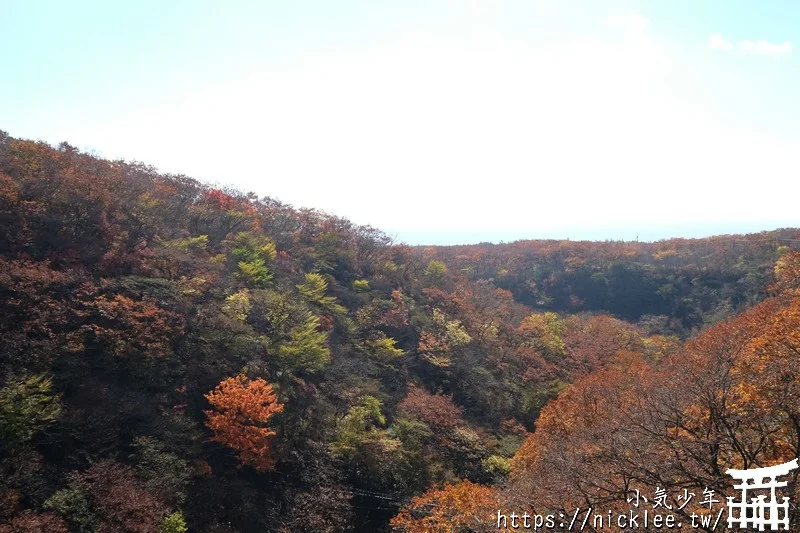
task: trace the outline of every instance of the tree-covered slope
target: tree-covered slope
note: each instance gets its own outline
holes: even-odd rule
[[[584,311],[608,312],[628,321],[643,321],[646,327],[659,327],[683,334],[687,334],[747,308],[763,298],[765,286],[770,282],[775,261],[784,253],[800,246],[800,229],[781,229],[748,235],[730,235],[699,239],[672,239],[656,242],[519,241],[513,243],[466,246],[422,247],[417,250],[420,256],[445,262],[451,268],[462,270],[471,280],[491,280],[496,286],[511,291],[516,300],[537,309],[574,313]]]
[[[64,144],[57,146],[0,136],[0,531],[174,532],[379,531],[415,496],[464,479],[478,487],[504,486],[516,452],[534,429],[541,408],[569,384],[617,367],[619,352],[633,352],[654,363],[681,351],[680,334],[764,299],[775,261],[787,252],[795,232],[652,244],[588,243],[519,243],[506,246],[416,249],[392,243],[382,232],[318,211],[292,208],[275,200],[207,186],[185,176],[164,175],[145,165],[99,159]]]

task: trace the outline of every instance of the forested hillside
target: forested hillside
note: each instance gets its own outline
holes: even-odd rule
[[[424,248],[421,255],[426,258],[436,258],[462,271],[472,280],[491,280],[495,286],[511,291],[516,300],[537,309],[571,313],[584,311],[607,312],[626,320],[640,323],[647,328],[658,328],[686,335],[751,306],[763,298],[765,286],[772,280],[772,268],[778,255],[800,246],[800,229],[783,229],[750,235],[731,235],[700,239],[672,239],[654,243],[620,242],[522,241],[507,244]]]
[[[0,134],[0,532],[81,532],[446,531],[483,530],[499,507],[540,502],[549,509],[568,509],[592,499],[617,503],[626,494],[616,475],[634,476],[644,484],[701,482],[724,489],[721,470],[797,455],[800,419],[796,363],[800,341],[798,230],[652,243],[528,241],[501,245],[414,248],[393,242],[383,233],[319,211],[293,208],[274,199],[208,186],[185,176],[164,175],[143,164],[103,160],[69,147],[16,139]],[[615,429],[637,432],[636,443],[653,464],[636,463],[623,453]],[[608,478],[601,490],[584,482]],[[686,462],[670,460],[674,449]]]

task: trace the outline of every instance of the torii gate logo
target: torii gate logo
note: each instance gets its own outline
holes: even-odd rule
[[[789,529],[789,497],[783,497],[779,503],[776,494],[776,489],[786,487],[789,483],[785,481],[778,482],[778,478],[785,476],[791,471],[798,468],[798,459],[775,466],[743,470],[730,469],[725,473],[742,482],[733,487],[741,492],[741,501],[734,501],[733,497],[727,497],[728,513],[728,527],[733,528],[737,523],[740,529],[745,529],[749,527],[756,528],[760,531],[764,531],[766,526],[771,530],[778,530],[781,525],[785,531]]]

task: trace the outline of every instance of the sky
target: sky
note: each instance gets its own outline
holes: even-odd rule
[[[316,208],[380,229],[408,244],[449,244],[539,238],[651,240],[758,231],[800,225],[800,108],[799,89],[800,1],[630,0],[362,1],[221,2],[217,1],[56,2],[0,0],[0,128],[13,136],[69,144],[104,157],[145,162],[161,170],[276,198],[295,206]]]

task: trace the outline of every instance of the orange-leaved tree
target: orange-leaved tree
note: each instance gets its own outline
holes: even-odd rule
[[[455,484],[446,484],[441,488],[434,488],[415,498],[392,519],[391,524],[394,530],[409,533],[455,533],[461,531],[494,531],[494,521],[500,505],[496,489],[465,480]]]
[[[260,378],[252,380],[243,375],[225,379],[212,391],[204,396],[215,409],[205,411],[207,419],[206,426],[215,433],[211,440],[225,445],[238,452],[238,456],[242,463],[252,466],[259,471],[268,471],[274,467],[274,459],[272,455],[271,442],[276,433],[265,424],[275,415],[283,411],[284,405],[279,403],[271,385]]]

